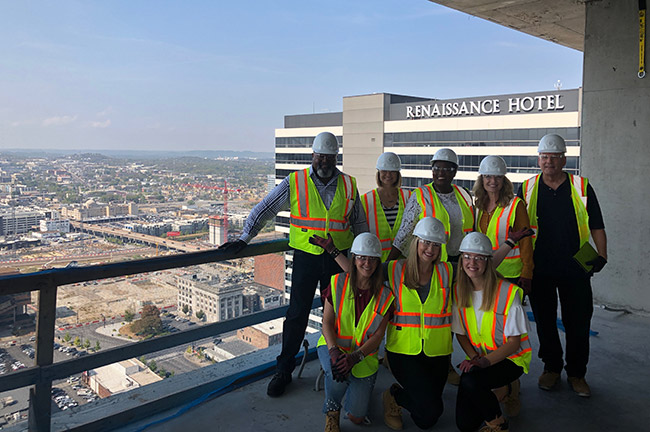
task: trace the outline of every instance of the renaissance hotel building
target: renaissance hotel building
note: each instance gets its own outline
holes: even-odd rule
[[[357,178],[360,195],[375,188],[376,160],[385,150],[398,154],[402,162],[403,187],[413,189],[432,181],[430,158],[439,148],[450,147],[459,155],[459,167],[455,179],[456,184],[471,189],[477,177],[480,161],[487,155],[502,155],[508,166],[508,177],[515,185],[515,192],[524,180],[539,172],[537,161],[537,145],[540,138],[549,133],[557,133],[565,138],[567,146],[567,158],[566,171],[579,175],[581,89],[441,100],[382,93],[343,97],[343,112],[285,116],[284,127],[275,130],[275,166],[276,184],[293,171],[306,168],[311,164],[311,147],[313,139],[319,132],[328,131],[336,135],[341,146],[338,165],[341,170]],[[276,219],[276,230],[289,234],[289,212],[281,212]],[[288,292],[291,280],[286,280]]]

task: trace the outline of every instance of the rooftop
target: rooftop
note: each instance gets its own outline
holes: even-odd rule
[[[520,415],[510,421],[511,430],[532,432],[539,431],[610,430],[648,430],[650,395],[647,390],[648,378],[646,361],[650,356],[650,348],[645,330],[650,327],[650,317],[611,311],[596,307],[591,329],[598,334],[591,337],[591,358],[587,377],[594,393],[590,399],[580,398],[571,391],[564,378],[556,390],[548,392],[537,389],[536,380],[542,370],[541,362],[534,356],[529,375],[521,377],[521,393],[522,409]],[[207,394],[220,392],[218,384],[206,391],[193,402],[177,406],[163,413],[114,429],[121,432],[140,430],[155,432],[168,432],[185,430],[190,423],[193,430],[256,431],[309,431],[323,429],[324,417],[321,411],[324,395],[323,390],[313,391],[320,368],[317,361],[308,361],[301,378],[297,378],[298,367],[284,397],[272,399],[266,395],[267,376],[217,397]],[[393,381],[389,371],[385,367],[380,367],[369,416],[372,424],[363,430],[388,430],[382,419],[381,394]],[[443,395],[445,411],[434,429],[438,431],[455,431],[454,412],[456,387],[447,385]],[[267,374],[272,373],[273,359],[280,347],[276,346],[263,351],[259,359],[267,366]],[[71,414],[58,414],[53,417],[53,430],[60,430],[73,424],[63,421],[65,417],[72,419]],[[232,374],[243,373],[245,365],[234,360],[231,365],[224,364],[213,367],[230,368]],[[406,413],[404,417],[404,430],[418,430]],[[195,381],[198,387],[205,377],[199,376],[183,375],[181,379]],[[361,430],[346,420],[341,421],[343,431]],[[452,363],[458,364],[462,359],[457,344]],[[537,350],[534,323],[531,323],[533,349]],[[96,410],[113,403],[110,399],[99,402]],[[147,391],[146,387],[131,396],[139,398]],[[171,380],[181,378],[173,376],[166,385],[173,385]],[[148,393],[152,393],[156,387],[152,386]]]

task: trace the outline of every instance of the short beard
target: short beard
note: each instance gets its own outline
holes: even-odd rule
[[[321,168],[318,168],[316,172],[319,177],[324,179],[331,178],[334,172],[334,169],[332,168],[325,169]]]

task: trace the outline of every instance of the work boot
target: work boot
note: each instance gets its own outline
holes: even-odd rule
[[[327,411],[326,417],[325,432],[340,432],[340,411]]]
[[[585,397],[591,397],[591,390],[584,377],[578,378],[580,377],[568,377],[567,380],[569,384],[573,390],[578,396]]]
[[[509,425],[507,421],[495,425],[486,422],[479,430],[479,432],[508,432],[509,430]]]
[[[520,388],[520,383],[519,379],[517,379],[508,385],[508,393],[503,400],[505,414],[510,417],[514,417],[518,415],[521,407],[519,396]]]
[[[450,363],[447,379],[447,383],[448,383],[455,386],[459,386],[460,382],[460,376],[456,371]]]
[[[384,416],[384,421],[387,426],[391,429],[396,430],[402,430],[403,426],[401,414],[401,407],[397,403],[393,394],[391,391],[398,387],[397,384],[393,384],[390,389],[387,389],[382,395],[383,406]]]
[[[284,392],[287,385],[292,382],[292,378],[291,373],[277,371],[275,374],[269,384],[267,390],[267,395],[271,397],[277,397],[281,396]]]
[[[538,388],[545,390],[550,390],[558,384],[560,377],[560,373],[553,372],[545,370],[544,371],[538,380]]]

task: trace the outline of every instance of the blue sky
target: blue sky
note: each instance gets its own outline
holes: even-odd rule
[[[342,110],[343,96],[382,92],[437,98],[446,98],[550,90],[559,78],[566,89],[582,85],[582,53],[511,30],[422,0],[247,1],[69,1],[45,2],[0,0],[0,148],[117,149],[165,150],[231,149],[273,152],[274,129],[283,126],[283,115]]]

